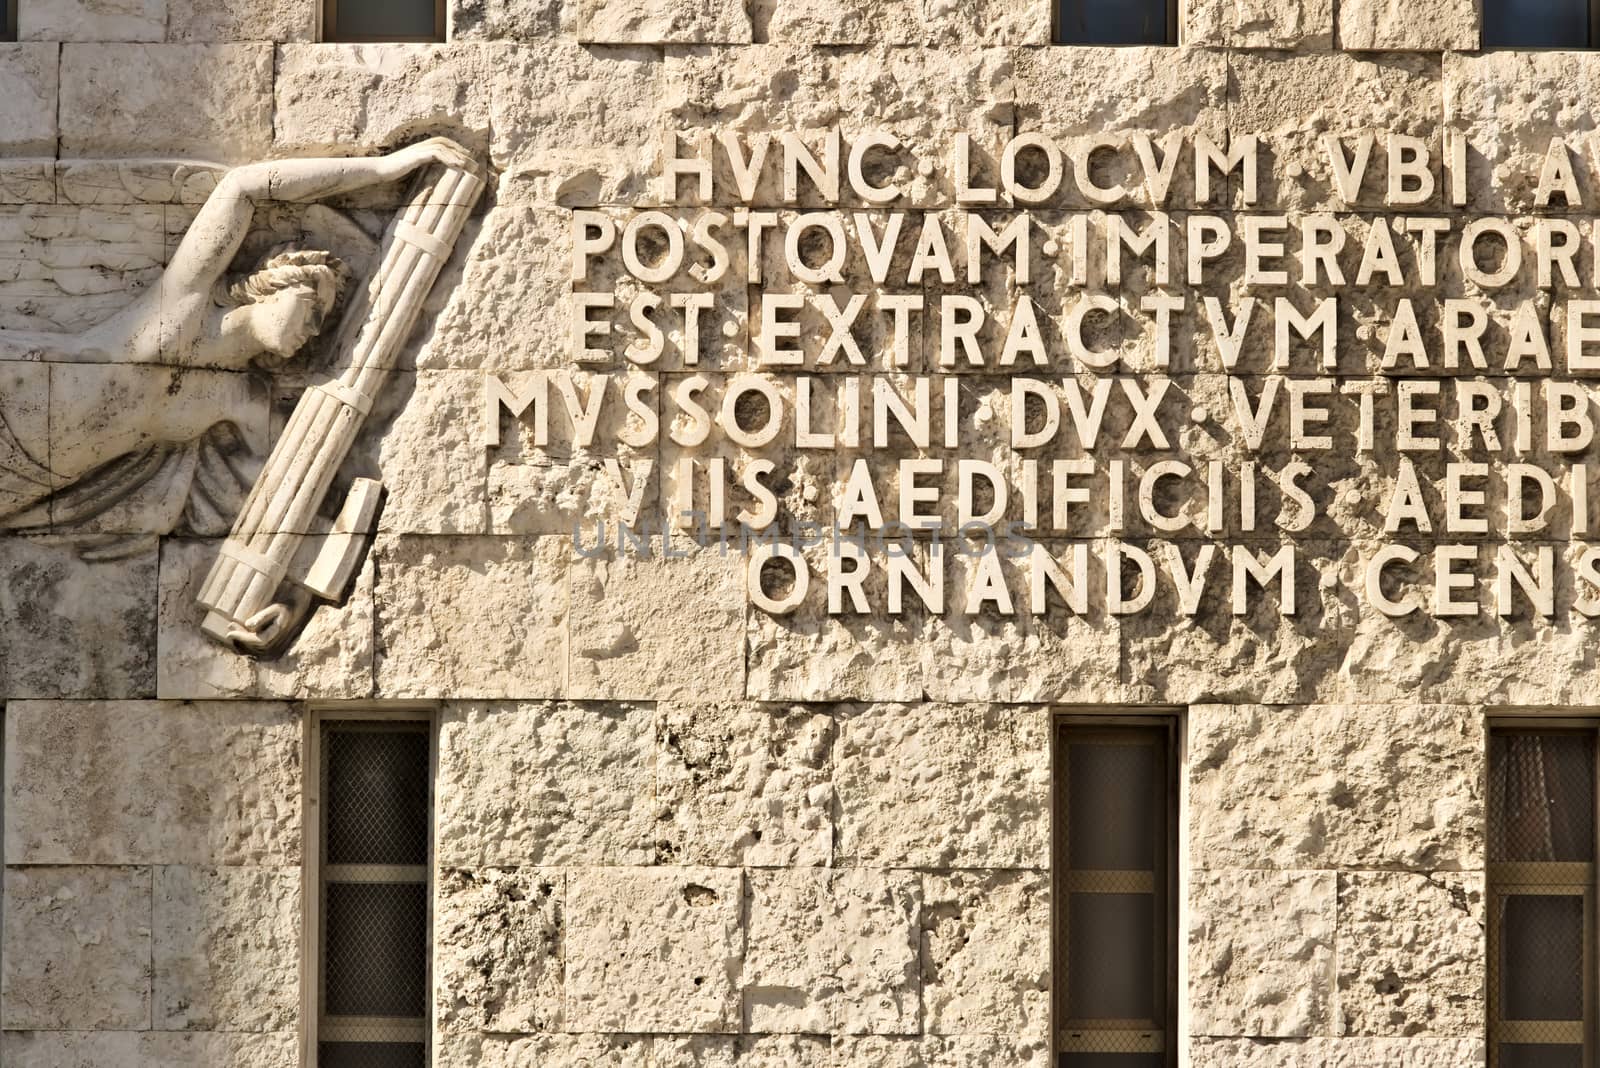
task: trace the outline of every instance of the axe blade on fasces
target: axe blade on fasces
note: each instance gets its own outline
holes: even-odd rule
[[[201,629],[211,638],[238,651],[269,655],[282,650],[310,599],[335,600],[341,596],[365,554],[382,496],[382,487],[371,479],[356,479],[331,527],[318,513],[432,287],[485,183],[479,175],[463,169],[434,165],[425,170],[383,237],[376,272],[342,319],[334,343],[334,370],[306,390],[273,448],[197,598],[207,613]]]

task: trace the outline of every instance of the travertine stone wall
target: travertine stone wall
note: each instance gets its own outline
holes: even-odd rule
[[[1294,615],[1264,601],[1235,616],[1224,596],[1184,616],[1170,586],[1140,615],[963,613],[970,560],[947,558],[948,612],[830,616],[820,582],[792,616],[753,608],[741,559],[684,542],[676,559],[572,554],[571,524],[613,514],[602,461],[638,457],[604,432],[595,451],[539,447],[509,420],[503,449],[480,445],[483,378],[570,367],[570,210],[652,204],[662,132],[884,130],[930,149],[1044,131],[1068,146],[1109,130],[1266,139],[1259,210],[1342,212],[1319,136],[1373,131],[1471,138],[1469,211],[1527,212],[1549,138],[1600,127],[1600,54],[1481,52],[1471,0],[1187,0],[1178,49],[1051,48],[1045,0],[451,0],[449,44],[316,44],[314,0],[21,0],[20,43],[0,44],[0,330],[82,330],[154,282],[223,167],[276,156],[364,154],[442,132],[485,156],[494,179],[347,474],[381,474],[390,492],[378,540],[346,604],[321,610],[285,658],[249,661],[204,640],[195,598],[227,524],[153,531],[112,510],[93,532],[119,542],[113,560],[84,560],[80,531],[0,535],[0,693],[5,713],[3,962],[0,966],[0,1060],[9,1068],[285,1067],[300,1063],[301,745],[308,701],[438,701],[435,1064],[456,1066],[1047,1068],[1050,1008],[1049,721],[1061,706],[1172,706],[1185,717],[1182,1043],[1193,1068],[1465,1068],[1483,1063],[1483,723],[1495,707],[1600,704],[1594,626],[1572,611],[1575,582],[1563,567],[1556,615],[1386,618],[1356,604],[1397,458],[1328,457],[1327,515],[1302,536]],[[243,395],[238,420],[258,462],[306,381],[296,368],[204,373]],[[60,440],[52,408],[74,388],[70,367],[0,361],[0,418]],[[1171,358],[1177,408],[1229,409],[1227,379],[1195,354],[1209,330],[1192,306]],[[734,295],[732,332],[705,340],[713,394],[754,362],[759,326]],[[785,496],[785,520],[830,521],[842,466],[809,462]],[[972,373],[966,449],[1004,439],[1001,379]],[[261,210],[240,264],[314,227],[304,206]],[[1342,337],[1341,374],[1374,376],[1383,340],[1371,325]],[[910,212],[954,209],[949,173],[906,176]],[[1240,444],[1211,426],[1182,426],[1190,456],[1238,461]],[[1237,175],[1203,206],[1181,161],[1172,211],[1241,207]],[[375,233],[395,201],[382,190],[337,205]],[[1395,217],[1376,176],[1355,201],[1363,216]],[[1125,366],[1147,372],[1152,342],[1129,323]],[[1517,542],[1574,560],[1580,541],[1545,533]],[[936,373],[937,338],[919,337],[907,373]],[[1058,229],[1087,204],[1071,192],[1037,219]],[[1171,540],[1191,563],[1207,538],[1192,531]],[[1353,315],[1375,324],[1374,296],[1353,293]],[[881,374],[889,339],[861,337]],[[797,285],[774,258],[767,289]],[[680,450],[666,442],[648,452],[664,469]],[[1596,179],[1589,155],[1574,155],[1585,189]]]

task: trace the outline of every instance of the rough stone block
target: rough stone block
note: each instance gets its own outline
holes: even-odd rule
[[[388,493],[380,520],[381,529],[403,534],[482,534],[488,531],[486,494],[488,455],[479,435],[484,392],[483,375],[469,371],[433,371],[395,374],[383,399],[384,411],[357,451],[369,474],[383,479]]]
[[[519,1037],[510,1035],[441,1033],[436,1038],[433,1064],[440,1068],[541,1068],[545,1065],[580,1065],[584,1068],[637,1068],[651,1065],[649,1058],[655,1039],[649,1036],[593,1034],[562,1034]]]
[[[318,7],[314,0],[282,0],[266,5],[246,0],[167,0],[167,39],[176,42],[206,42],[253,41],[302,42],[315,40],[318,35]]]
[[[1327,1068],[1478,1068],[1486,1063],[1486,1048],[1482,1038],[1452,1039],[1402,1038],[1398,1039],[1346,1039],[1327,1042]]]
[[[1478,5],[1468,0],[1432,0],[1420,5],[1412,0],[1347,0],[1339,5],[1338,28],[1341,48],[1360,51],[1475,51],[1479,48],[1480,24]]]
[[[572,5],[556,0],[460,0],[452,9],[450,32],[453,41],[493,40],[528,41],[575,33],[577,14]]]
[[[706,4],[691,0],[650,0],[646,3],[624,3],[619,0],[580,0],[578,7],[578,41],[600,44],[750,44],[753,33],[750,16],[741,0],[715,0]]]
[[[378,539],[373,550],[377,561],[378,692],[385,697],[491,698],[556,696],[566,689],[568,544],[561,538],[409,536]]]
[[[1041,708],[924,704],[920,705],[873,705],[842,712],[834,757],[834,781],[839,800],[837,861],[845,865],[942,868],[979,866],[1041,868],[1048,866],[1049,753],[1046,714]]]
[[[747,154],[760,137],[768,137],[775,131],[794,131],[806,145],[818,144],[826,132],[846,122],[840,97],[840,59],[836,54],[801,46],[762,43],[739,49],[739,63],[729,63],[727,50],[702,46],[668,48],[658,90],[663,125],[680,132],[680,152],[689,152],[695,144],[703,158],[710,148],[711,135],[725,131],[738,136]],[[781,203],[781,167],[773,148],[757,182],[753,203],[765,206]],[[714,154],[713,183],[716,202],[727,205],[738,203],[737,186],[725,155],[720,149]],[[652,130],[646,152],[652,174],[660,154],[661,134]],[[659,183],[650,181],[648,194],[659,196]],[[690,193],[688,182],[682,184],[685,203]],[[808,198],[813,191],[801,184]]]
[[[130,1068],[294,1068],[299,1062],[300,1035],[292,1031],[270,1034],[108,1031],[0,1031],[0,1057],[9,1068]]]
[[[160,42],[166,35],[167,0],[52,0],[48,3],[20,4],[17,14],[18,38],[23,41],[82,42]]]
[[[127,545],[123,558],[100,561],[82,559],[82,540],[57,537],[2,536],[0,540],[0,683],[11,698],[137,699],[156,695],[156,605],[153,594],[157,576],[156,547],[152,538]]]
[[[1192,46],[1227,47],[1246,49],[1280,49],[1325,50],[1333,45],[1334,16],[1332,0],[1194,0],[1185,9],[1182,37],[1185,44]],[[1348,40],[1343,40],[1345,47],[1352,47]]]
[[[742,876],[738,870],[696,868],[610,869],[577,869],[568,874],[565,1022],[570,1031],[674,1032],[683,1034],[737,1032],[739,1025],[739,999],[735,979],[742,954]]]
[[[1485,1011],[1484,890],[1482,873],[1347,872],[1339,874],[1337,936],[1339,1033],[1349,1035],[1424,1037],[1470,1037],[1481,1033]]]
[[[1258,134],[1260,142],[1257,209],[1341,210],[1352,206],[1383,208],[1387,187],[1385,134],[1392,132],[1421,138],[1428,144],[1435,160],[1435,190],[1429,201],[1408,210],[1437,211],[1443,207],[1445,185],[1438,170],[1444,114],[1438,57],[1415,55],[1363,56],[1336,52],[1314,55],[1240,54],[1229,59],[1228,123],[1231,136]],[[1356,202],[1347,205],[1338,194],[1332,162],[1321,138],[1329,133],[1341,138],[1347,161],[1352,159],[1358,135],[1375,134],[1375,142]],[[1244,206],[1242,178],[1236,170],[1230,178],[1237,206]]]
[[[1229,83],[1228,66],[1241,58],[1199,49],[1174,50],[1163,47],[1076,47],[1021,50],[1016,63],[1016,132],[1042,132],[1055,139],[1069,158],[1074,148],[1109,133],[1159,130],[1162,135],[1182,130],[1186,145],[1203,133],[1222,146],[1228,125],[1226,89]],[[1178,160],[1165,207],[1193,206],[1195,189],[1191,150]],[[1091,207],[1069,178],[1052,206],[1078,208]],[[1099,179],[1105,184],[1115,181],[1138,186],[1137,174],[1107,174]]]
[[[1039,871],[966,871],[924,876],[921,945],[924,1031],[931,1034],[979,1034],[1017,1036],[1022,1039],[1047,1040],[1049,1033],[1051,913],[1049,875]]]
[[[889,582],[887,552],[867,543],[867,555],[871,568],[862,586],[867,613],[830,614],[827,578],[831,567],[847,568],[854,565],[842,562],[843,549],[835,549],[830,540],[801,552],[809,572],[807,591],[798,605],[788,614],[772,614],[752,605],[747,617],[747,688],[750,698],[769,701],[794,700],[907,701],[919,699],[924,693],[924,643],[929,624],[926,611],[913,593],[907,593],[902,612],[892,615],[887,611]],[[774,582],[792,582],[779,565],[771,565],[763,576]],[[836,466],[823,472],[829,494],[838,486]],[[847,597],[840,607],[854,609]]]
[[[240,703],[74,702],[17,701],[6,705],[6,862],[13,864],[226,864],[293,865],[299,863],[301,830],[300,717],[285,705]]]
[[[1194,1068],[1327,1068],[1332,1042],[1324,1037],[1299,1040],[1234,1038],[1228,1039],[1197,1037],[1190,1040],[1191,1063]]]
[[[564,930],[564,874],[552,870],[486,868],[475,870],[447,869],[440,874],[434,909],[435,991],[438,1027],[445,1032],[519,1033],[560,1030]]]
[[[796,2],[764,1],[754,6],[754,23],[765,30],[761,40],[781,45],[835,46],[866,45],[912,46],[969,43],[979,37],[978,3],[910,4],[901,5],[873,3],[868,0],[849,0],[843,3],[828,3],[823,0],[800,0]]]
[[[493,373],[530,368],[568,368],[571,363],[571,212],[537,208],[516,202],[517,191],[504,179],[482,220],[470,219],[457,246],[458,259],[466,249],[457,275],[448,264],[435,291],[455,281],[417,357],[418,368],[477,368]]]
[[[243,162],[265,157],[271,144],[271,82],[273,59],[270,44],[207,45],[159,44],[143,45],[70,44],[63,47],[61,65],[61,155],[71,157],[184,156]]]
[[[39,43],[2,43],[0,47],[0,97],[8,101],[7,107],[0,113],[0,154],[11,157],[56,155],[58,70],[59,64],[58,49],[52,45]]]
[[[298,1025],[300,982],[301,873],[298,868],[205,868],[165,866],[154,868],[153,947],[155,1026],[160,1030],[272,1032],[293,1031]]]
[[[577,206],[606,203],[633,204],[651,187],[661,140],[660,111],[661,51],[643,46],[584,46],[563,42],[532,46],[499,46],[488,61],[494,166],[516,173],[518,182],[530,186],[539,204]]]
[[[1465,136],[1468,143],[1468,209],[1478,211],[1523,213],[1533,209],[1539,176],[1556,137],[1565,137],[1570,165],[1587,205],[1592,208],[1600,191],[1589,148],[1589,135],[1575,132],[1591,130],[1600,111],[1600,56],[1584,51],[1491,50],[1470,56],[1451,52],[1443,58],[1444,115],[1449,127]],[[1560,212],[1578,207],[1557,196],[1550,208]]]
[[[652,1068],[832,1068],[829,1043],[825,1036],[809,1035],[765,1035],[704,1036],[657,1036],[651,1044]]]
[[[833,790],[829,777],[835,723],[829,715],[802,707],[665,703],[658,708],[656,722],[655,781],[658,848],[678,863],[726,866],[822,866],[830,863],[833,835]]]
[[[6,870],[3,927],[7,944],[0,970],[0,1028],[23,1030],[142,1030],[151,1027],[151,869],[142,867],[37,867]]]
[[[489,110],[487,72],[479,45],[381,44],[318,44],[288,44],[278,48],[273,136],[279,149],[306,154],[350,154],[354,148],[388,147],[424,135],[448,135],[475,149],[487,145]]]
[[[1122,668],[1121,629],[1117,618],[1102,614],[1095,618],[1071,613],[1057,595],[1048,595],[1046,613],[1034,615],[1031,606],[1031,573],[1036,564],[1007,558],[994,548],[982,556],[969,556],[953,547],[944,550],[946,612],[927,619],[923,640],[923,691],[930,699],[943,701],[1070,702],[1103,702],[1115,700],[1121,690]],[[1003,587],[1014,614],[1006,614],[984,592],[992,579]],[[1062,560],[1066,551],[1062,544],[1039,542],[1036,550]]]
[[[158,695],[163,699],[202,700],[228,698],[363,698],[373,693],[373,616],[372,588],[376,573],[370,558],[363,566],[345,603],[320,605],[288,651],[273,660],[260,660],[229,651],[205,636],[200,629],[206,611],[196,599],[221,546],[217,539],[162,539],[159,587]]]
[[[1190,1029],[1196,1036],[1301,1038],[1329,1033],[1335,934],[1336,890],[1334,872],[1205,871],[1191,874],[1188,942]]]
[[[1314,706],[1196,706],[1189,710],[1189,790],[1193,855],[1216,867],[1473,869],[1483,863],[1483,739],[1481,710],[1473,706],[1373,704]]]
[[[741,975],[745,1031],[762,1032],[913,1034],[919,1031],[918,913],[922,890],[914,874],[899,871],[750,871],[746,957]]]
[[[704,548],[676,534],[665,548],[661,536],[649,538],[647,550],[618,549],[614,541],[603,555],[591,555],[595,546],[587,544],[571,566],[569,695],[576,699],[625,700],[738,700],[745,696],[744,640],[746,616],[745,559],[733,551],[724,555],[713,540]],[[564,552],[574,551],[566,538],[557,540]]]
[[[647,707],[523,703],[449,705],[440,722],[438,788],[438,852],[441,864],[470,869],[493,865],[633,865],[651,862],[655,814],[648,803],[652,793],[652,713]]]
[[[1039,1038],[984,1035],[940,1036],[928,1035],[923,1037],[836,1036],[833,1043],[834,1065],[838,1068],[871,1065],[887,1068],[1046,1068],[1051,1062],[1048,1041]]]

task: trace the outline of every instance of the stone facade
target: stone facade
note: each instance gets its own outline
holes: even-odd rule
[[[1298,604],[1208,597],[1190,610],[1164,581],[1144,612],[1108,611],[1103,551],[1115,541],[1103,498],[1080,535],[1095,562],[1091,610],[1002,613],[972,594],[978,563],[919,544],[919,563],[943,569],[949,603],[890,612],[882,568],[865,583],[870,612],[838,615],[820,578],[787,615],[759,607],[740,558],[677,537],[681,556],[572,552],[572,524],[616,516],[606,464],[710,457],[665,439],[630,447],[609,412],[592,448],[543,443],[511,417],[493,450],[480,433],[486,374],[520,390],[536,371],[621,372],[575,364],[570,343],[574,210],[629,215],[658,202],[663,132],[706,152],[718,134],[885,132],[942,154],[961,135],[987,150],[1030,133],[1082,148],[1107,131],[1271,144],[1252,198],[1237,171],[1200,199],[1191,158],[1176,161],[1170,212],[1337,214],[1353,232],[1486,212],[1596,223],[1592,156],[1573,154],[1588,205],[1534,203],[1550,140],[1600,126],[1600,53],[1480,52],[1476,5],[1455,0],[1186,0],[1178,49],[1051,47],[1045,0],[754,0],[449,0],[449,44],[318,44],[312,0],[21,0],[20,41],[0,48],[0,331],[84,331],[158,282],[224,169],[265,159],[373,155],[426,136],[447,135],[486,163],[491,180],[345,469],[385,480],[388,493],[372,546],[341,603],[319,610],[285,656],[253,660],[205,640],[197,595],[233,518],[194,516],[160,527],[113,507],[85,530],[54,521],[0,533],[0,698],[4,703],[4,902],[0,925],[0,1061],[10,1068],[300,1065],[305,735],[314,706],[414,704],[437,722],[432,1036],[438,1068],[554,1065],[989,1068],[1051,1064],[1051,717],[1066,711],[1174,712],[1182,727],[1181,1055],[1195,1068],[1467,1068],[1484,1064],[1484,724],[1498,709],[1595,706],[1600,674],[1574,568],[1589,535],[1567,523],[1517,535],[1515,549],[1556,558],[1555,611],[1495,610],[1495,538],[1384,530],[1401,456],[1313,454],[1327,481],[1288,583]],[[1200,298],[1243,296],[1241,254],[1196,290],[1160,367],[1145,319],[1120,316],[1111,342],[1135,382],[1168,375],[1180,447],[1195,465],[1300,459],[1287,440],[1248,450],[1231,413],[1230,378],[1264,388],[1270,333],[1223,375]],[[1391,203],[1377,168],[1345,198],[1322,136],[1412,135],[1444,159],[1450,137],[1469,138],[1467,202]],[[867,379],[960,376],[962,447],[907,449],[927,456],[978,455],[1010,433],[1004,370],[944,367],[932,325],[896,365],[886,329],[861,327]],[[1445,540],[1484,547],[1467,580],[1485,607],[1472,616],[1383,615],[1360,601],[1366,562],[1391,540],[1423,554],[1405,576],[1432,590],[1431,552]],[[187,372],[234,392],[252,478],[308,379],[296,363]],[[0,343],[0,419],[62,444],[73,365],[8,355]],[[1348,294],[1340,379],[1377,385],[1394,300],[1432,292],[1412,283]],[[724,295],[727,323],[699,338],[711,398],[759,363],[762,323],[742,282]],[[790,455],[781,524],[833,521],[854,454]],[[845,217],[955,213],[958,185],[944,165],[896,172],[904,196],[889,208],[840,195]],[[260,205],[238,264],[333,224],[303,203]],[[786,199],[773,170],[746,203],[722,160],[706,208],[807,211],[814,189]],[[1120,538],[1187,567],[1222,542],[1196,526],[1168,537],[1132,518]],[[1501,323],[1524,297],[1565,338],[1551,303],[1596,287],[1587,262],[1581,284],[1482,295]],[[379,234],[400,200],[385,186],[336,197],[343,224]],[[1065,243],[1073,215],[1101,209],[1071,185],[1035,219]],[[1016,281],[920,285],[1002,306]],[[1251,550],[1280,546],[1278,499],[1265,496]],[[693,372],[676,335],[652,371],[672,385]],[[770,249],[764,290],[805,288]],[[1129,309],[1156,287],[1142,261],[1119,297]],[[589,287],[633,293],[613,255]],[[1121,441],[1136,419],[1118,400],[1105,416]],[[797,341],[815,359],[826,321],[813,319]],[[1442,481],[1441,454],[1404,460]],[[1492,388],[1509,395],[1517,373],[1488,370]],[[1341,408],[1330,432],[1353,437],[1355,415]],[[1510,458],[1485,457],[1497,488]],[[1150,463],[1138,446],[1103,455]],[[1027,576],[1003,579],[1026,605]]]

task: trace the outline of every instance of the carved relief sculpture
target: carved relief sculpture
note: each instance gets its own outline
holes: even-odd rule
[[[385,235],[378,268],[363,291],[348,301],[337,336],[333,377],[308,389],[258,477],[206,587],[207,633],[246,652],[279,651],[309,607],[309,594],[274,606],[276,589],[295,565],[295,549],[318,525],[316,512],[483,184],[471,155],[448,139],[432,139],[380,157],[283,160],[244,165],[224,174],[190,225],[157,283],[116,315],[78,334],[0,330],[0,369],[34,367],[40,394],[48,393],[49,419],[18,418],[16,404],[0,406],[0,529],[81,534],[84,557],[114,554],[127,539],[101,535],[97,524],[114,506],[132,510],[122,525],[146,535],[170,532],[186,514],[226,523],[248,478],[237,464],[239,418],[255,388],[248,375],[195,374],[203,369],[243,370],[257,361],[276,363],[294,358],[342,302],[350,271],[328,251],[280,248],[231,288],[222,284],[250,230],[256,207],[268,201],[310,203],[403,178],[423,168],[412,195]],[[307,589],[331,595],[358,562],[366,540],[351,521],[371,522],[377,505],[377,484],[358,479],[345,510],[326,540],[338,550],[308,563]]]

